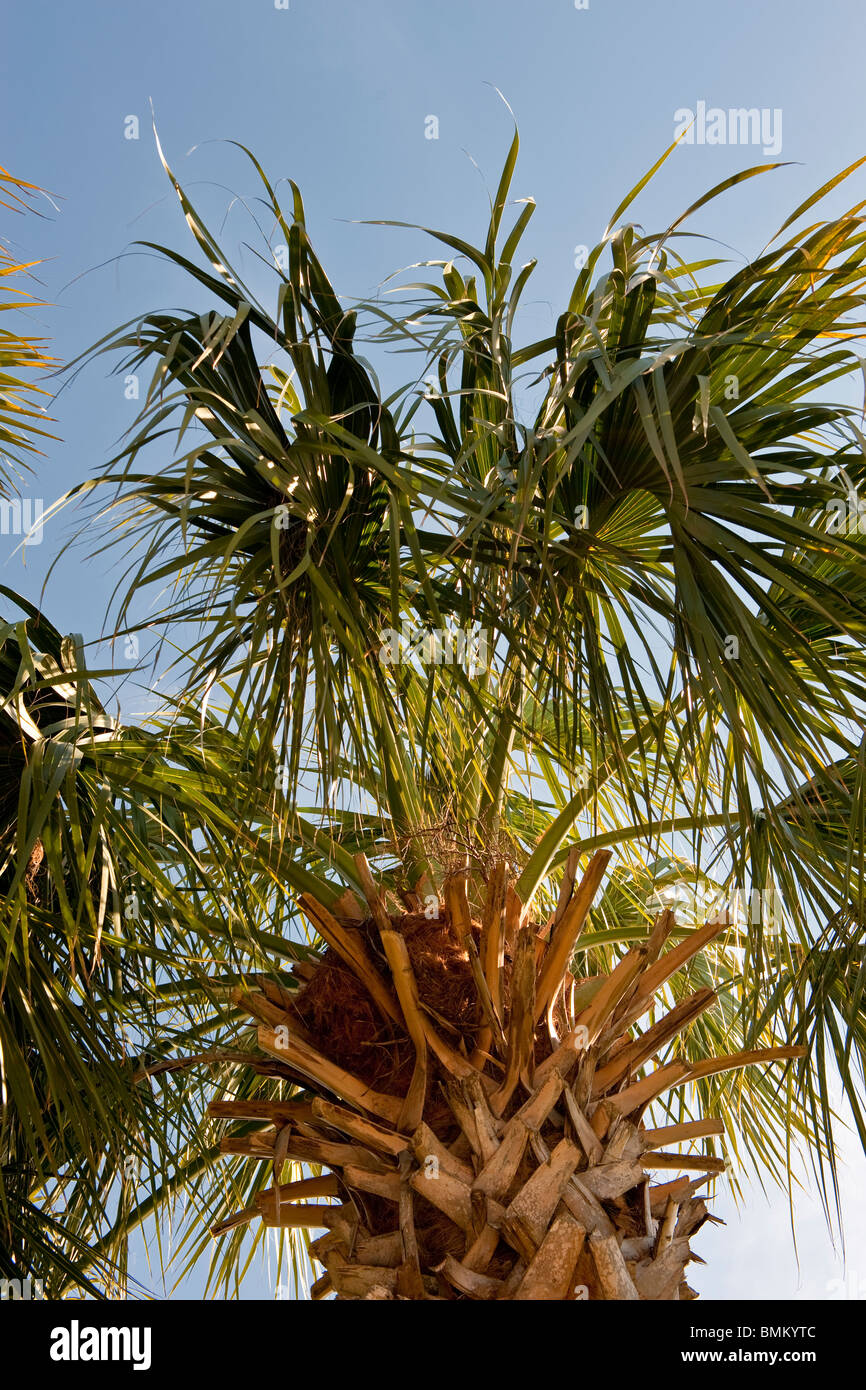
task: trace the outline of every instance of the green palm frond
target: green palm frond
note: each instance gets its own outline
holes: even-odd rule
[[[126,1240],[143,1192],[161,1188],[167,1203],[178,1188],[179,1154],[201,1146],[204,1080],[171,1070],[176,1055],[215,1031],[218,1046],[229,1046],[238,1030],[229,995],[266,951],[298,960],[306,948],[281,942],[278,923],[288,918],[287,891],[313,890],[326,896],[328,885],[292,861],[267,798],[257,798],[253,762],[226,731],[168,724],[151,730],[118,726],[101,704],[91,681],[112,674],[87,669],[79,639],[64,638],[28,601],[2,587],[3,600],[25,616],[0,624],[0,758],[5,768],[0,808],[0,1077],[4,1099],[0,1132],[0,1204],[4,1275],[38,1277],[53,1292],[126,1288]],[[258,856],[261,869],[246,885],[244,863]],[[235,813],[246,796],[244,830],[240,832]]]
[[[45,406],[49,393],[36,383],[56,362],[47,352],[42,338],[22,334],[9,325],[9,313],[21,315],[40,306],[40,302],[16,284],[36,263],[20,264],[0,236],[0,313],[5,311],[0,329],[0,497],[7,497],[14,491],[23,471],[30,471],[28,460],[40,452],[37,440],[55,438],[43,427],[46,420]],[[0,166],[0,207],[19,215],[32,208],[34,197],[40,190],[34,185],[21,181]]]

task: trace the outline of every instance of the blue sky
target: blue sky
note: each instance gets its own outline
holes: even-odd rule
[[[539,203],[524,249],[538,259],[524,325],[529,338],[551,325],[573,282],[575,246],[595,243],[620,199],[671,142],[679,108],[755,108],[781,112],[782,159],[794,162],[732,191],[693,224],[726,244],[734,263],[755,254],[805,195],[866,151],[863,0],[727,0],[590,0],[586,10],[567,0],[293,0],[282,10],[271,0],[157,0],[136,4],[86,0],[76,6],[7,6],[0,57],[0,164],[51,191],[60,211],[43,202],[44,219],[4,217],[0,231],[27,260],[41,258],[39,290],[50,305],[34,317],[61,359],[70,360],[113,327],[147,309],[211,306],[158,260],[129,251],[138,237],[192,251],[183,218],[157,158],[150,123],[151,101],[165,152],[176,172],[234,252],[254,231],[240,201],[255,193],[252,172],[226,138],[249,144],[273,180],[291,177],[302,187],[314,244],[339,292],[350,299],[371,294],[387,273],[438,252],[420,233],[352,225],[352,219],[395,218],[446,228],[477,241],[486,224],[488,190],[495,186],[511,132],[510,116],[492,87],[501,89],[516,113],[523,143],[513,193]],[[29,490],[48,503],[103,465],[136,409],[106,364],[91,365],[67,385],[53,407],[58,435]],[[753,1193],[746,1220],[699,1238],[710,1263],[692,1279],[708,1297],[796,1296],[798,1278],[784,1200]],[[746,165],[766,162],[761,146],[695,144],[677,149],[631,213],[647,227],[663,227],[713,184]],[[107,559],[85,560],[97,537],[91,534],[55,568],[45,603],[56,626],[97,639],[113,580]],[[814,1202],[799,1202],[803,1296],[828,1297],[839,1271]],[[0,580],[34,598],[72,523],[65,517],[27,557],[7,560],[17,541],[0,536]],[[865,1165],[852,1146],[846,1187],[852,1288],[860,1287],[855,1263],[866,1232]],[[866,196],[866,172],[829,199],[828,212]],[[124,138],[136,116],[140,139]],[[249,1292],[267,1292],[264,1277]],[[434,116],[439,138],[427,139]],[[247,269],[253,254],[237,251]]]

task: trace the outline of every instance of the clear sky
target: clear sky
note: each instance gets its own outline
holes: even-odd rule
[[[529,338],[552,323],[571,290],[576,246],[596,242],[617,203],[671,142],[681,110],[759,108],[769,138],[754,146],[729,143],[730,125],[704,124],[705,141],[677,149],[631,214],[650,229],[667,225],[705,190],[739,168],[777,158],[794,162],[732,191],[693,227],[725,242],[735,263],[758,252],[802,198],[866,151],[865,12],[861,0],[590,0],[586,9],[566,0],[294,0],[281,9],[271,0],[79,0],[74,6],[17,2],[5,6],[0,53],[0,165],[52,192],[58,208],[43,202],[44,220],[3,217],[0,230],[24,259],[46,258],[38,273],[49,306],[36,317],[58,356],[68,361],[113,327],[147,309],[212,307],[155,258],[129,252],[137,237],[193,251],[183,218],[157,158],[150,123],[151,101],[167,158],[233,252],[255,233],[239,199],[256,193],[250,168],[224,138],[248,144],[274,181],[291,176],[302,188],[314,244],[341,295],[368,296],[393,269],[439,252],[420,234],[351,225],[351,219],[398,218],[480,239],[511,131],[510,117],[492,87],[500,87],[519,119],[523,149],[512,191],[539,203],[524,250],[538,259],[525,326]],[[753,1191],[742,1223],[724,1198],[715,1208],[732,1222],[695,1242],[710,1263],[689,1276],[706,1297],[866,1296],[866,1164],[853,1147],[845,1185],[849,1235],[849,1274],[843,1277],[814,1202],[798,1203],[802,1279],[798,1275],[784,1198]],[[46,504],[104,464],[136,408],[105,366],[92,366],[68,384],[53,407],[61,442],[51,446],[31,492]],[[113,579],[107,560],[84,561],[91,537],[53,572],[45,605],[57,627],[98,638]],[[35,597],[69,527],[66,518],[27,557],[5,561],[18,541],[0,536],[0,581]],[[828,204],[835,209],[866,196],[863,171]],[[254,265],[250,251],[239,253],[243,268]],[[267,1294],[264,1276],[248,1292]]]

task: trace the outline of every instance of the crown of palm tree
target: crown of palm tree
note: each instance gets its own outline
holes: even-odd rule
[[[864,1140],[857,1066],[862,1046],[862,710],[866,551],[859,528],[829,524],[862,480],[863,441],[855,405],[830,395],[860,369],[852,343],[862,331],[864,234],[858,208],[810,223],[815,207],[856,165],[798,207],[762,254],[719,282],[716,258],[687,259],[683,220],[767,165],[726,180],[658,234],[621,221],[655,169],[625,199],[586,261],[550,337],[522,344],[518,308],[534,264],[517,260],[535,203],[504,225],[518,151],[514,136],[482,246],[436,231],[447,258],[421,263],[440,275],[345,309],[311,247],[299,191],[287,213],[260,167],[264,209],[286,245],[285,269],[275,256],[276,308],[270,312],[221,250],[167,166],[206,267],[159,247],[206,294],[206,312],[152,313],[96,345],[122,356],[121,371],[153,369],[140,417],[104,476],[110,538],[134,552],[115,610],[118,626],[136,625],[135,596],[154,583],[169,598],[146,620],[178,642],[183,695],[162,736],[189,776],[226,796],[247,854],[239,881],[229,884],[210,851],[177,891],[188,912],[200,893],[220,893],[291,960],[290,898],[310,892],[329,909],[357,879],[354,854],[368,853],[392,893],[413,893],[461,856],[505,852],[516,867],[515,892],[552,910],[562,882],[592,850],[616,846],[622,862],[583,942],[586,975],[615,964],[621,946],[648,934],[650,892],[677,881],[744,897],[752,910],[711,961],[724,980],[722,1022],[694,1028],[695,1047],[718,1047],[723,1032],[747,1048],[766,1036],[812,1049],[795,1085],[737,1076],[750,1105],[731,1106],[732,1127],[761,1165],[787,1170],[786,1130],[801,1133],[832,1166],[831,1055]],[[398,353],[409,379],[385,391],[359,347],[363,336],[371,351]],[[212,851],[225,827],[214,795],[197,800]],[[261,1181],[242,1157],[231,1172],[237,1191]],[[229,1280],[243,1233],[230,1232],[220,1275]],[[149,462],[168,437],[176,442],[164,467]],[[239,1086],[260,1084],[250,1062]]]

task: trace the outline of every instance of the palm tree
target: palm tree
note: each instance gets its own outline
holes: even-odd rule
[[[39,1282],[46,1296],[125,1291],[131,1213],[173,1202],[218,1153],[201,1147],[201,1102],[183,1077],[154,1091],[147,1066],[223,1020],[229,992],[240,978],[243,930],[234,930],[222,895],[228,878],[239,879],[244,848],[230,814],[217,805],[218,780],[201,774],[202,760],[223,756],[235,789],[245,782],[228,734],[195,728],[193,737],[166,729],[120,726],[96,693],[115,673],[89,669],[82,638],[62,636],[45,615],[21,595],[0,584],[0,1028],[0,1278]],[[2,273],[10,277],[0,341],[0,501],[15,516],[16,490],[49,435],[39,379],[54,362],[40,341],[19,333],[13,313],[37,304],[14,284],[24,271],[1,243]],[[2,171],[3,207],[30,211],[38,190]],[[213,981],[215,961],[225,964],[225,979]],[[200,932],[207,933],[207,960],[203,960]]]
[[[271,313],[217,243],[166,166],[207,267],[160,248],[207,296],[208,309],[146,315],[97,345],[153,375],[138,422],[102,477],[113,539],[133,555],[115,613],[118,628],[136,626],[135,597],[150,584],[169,597],[146,620],[176,645],[182,696],[172,730],[192,758],[199,724],[206,733],[195,776],[220,782],[249,853],[226,897],[257,942],[218,1028],[238,1029],[239,1056],[221,1055],[210,1108],[228,1161],[221,1184],[200,1173],[185,1248],[190,1263],[204,1250],[203,1214],[223,1241],[214,1277],[228,1289],[252,1219],[285,1232],[325,1227],[311,1249],[327,1268],[314,1291],[347,1297],[688,1298],[689,1238],[709,1214],[697,1190],[723,1169],[719,1136],[742,1167],[790,1179],[795,1148],[809,1153],[828,1191],[835,1183],[832,1087],[837,1073],[863,1141],[863,717],[866,550],[852,505],[864,472],[859,410],[829,393],[857,373],[865,251],[859,209],[808,223],[854,165],[798,207],[758,257],[716,283],[717,260],[682,253],[684,218],[767,165],[726,180],[658,234],[621,220],[660,162],[617,208],[548,337],[520,345],[517,309],[535,263],[516,263],[534,202],[503,226],[519,147],[514,135],[482,245],[432,231],[446,258],[421,263],[422,281],[345,309],[312,249],[299,190],[288,213],[258,163],[265,213],[286,249]],[[408,378],[384,388],[358,350],[362,338],[395,353]],[[699,1174],[653,1184],[647,1174],[666,1168]],[[686,916],[665,910],[666,892],[691,900]],[[705,1152],[659,1152],[659,1147],[707,1140]],[[195,1054],[150,1069],[194,1070]],[[175,885],[188,910],[203,885]]]

